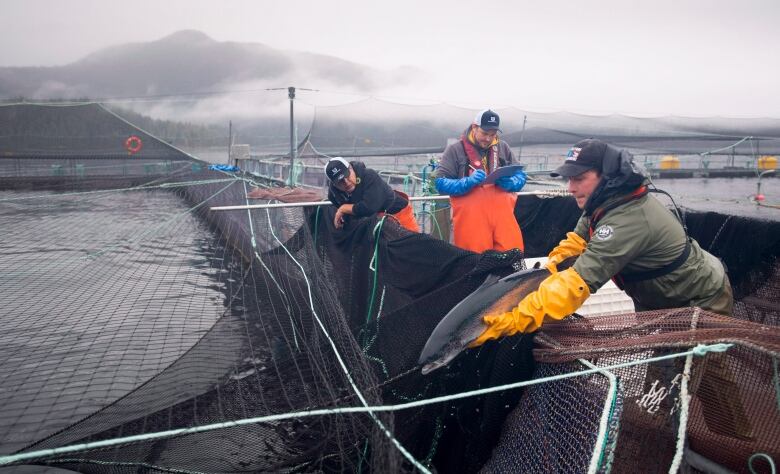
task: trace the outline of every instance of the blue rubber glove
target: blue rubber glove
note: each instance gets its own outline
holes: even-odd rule
[[[210,170],[229,171],[240,171],[240,170],[237,166],[222,164],[211,164],[213,165],[209,165],[208,169]]]
[[[521,190],[525,184],[527,179],[527,176],[524,171],[520,170],[515,175],[511,176],[502,177],[496,180],[496,184],[508,192],[517,192]]]
[[[485,172],[482,170],[477,170],[470,176],[458,179],[441,178],[437,178],[435,182],[436,189],[439,193],[453,196],[457,196],[465,194],[471,190],[472,188],[485,180],[486,176]]]

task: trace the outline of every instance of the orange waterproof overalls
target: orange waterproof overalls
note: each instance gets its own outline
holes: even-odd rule
[[[515,248],[525,250],[522,234],[514,215],[514,209],[518,196],[492,184],[476,186],[463,196],[450,196],[454,244],[459,247],[479,253],[489,250],[505,251]],[[468,139],[460,137],[469,158],[470,165],[467,169],[469,176],[477,169],[482,169],[487,172],[494,171],[498,166],[498,151],[495,141],[486,156],[480,156]]]
[[[518,224],[514,216],[514,210],[517,197],[516,193],[510,193],[493,184],[475,186],[471,191],[462,196],[451,196],[451,201],[454,244],[459,247],[479,253],[492,249],[500,251],[506,251],[516,247],[524,251],[523,237]]]
[[[394,190],[395,193],[403,197],[408,203],[404,208],[394,214],[388,214],[395,218],[401,226],[413,232],[419,233],[420,229],[413,211],[412,203],[409,200],[409,196],[401,191]],[[381,216],[385,214],[383,211],[377,214]]]

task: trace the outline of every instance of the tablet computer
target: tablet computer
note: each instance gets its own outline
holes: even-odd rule
[[[512,176],[525,167],[522,165],[509,165],[507,166],[499,167],[487,176],[485,180],[480,184],[493,184],[499,178],[507,176]]]

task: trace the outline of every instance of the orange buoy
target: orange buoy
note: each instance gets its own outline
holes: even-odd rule
[[[141,138],[136,135],[130,135],[125,142],[125,146],[131,156],[132,155],[139,152],[142,149],[143,145]]]

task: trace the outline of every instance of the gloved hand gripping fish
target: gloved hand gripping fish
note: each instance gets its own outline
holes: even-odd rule
[[[472,344],[489,326],[482,320],[486,316],[493,316],[512,311],[525,297],[539,288],[540,284],[553,274],[546,268],[537,268],[519,271],[502,278],[492,274],[487,277],[482,285],[452,308],[436,327],[423,348],[418,363],[423,365],[422,373],[426,374],[449,363],[461,352]],[[557,265],[558,271],[564,271],[574,263],[577,257],[570,257]]]

